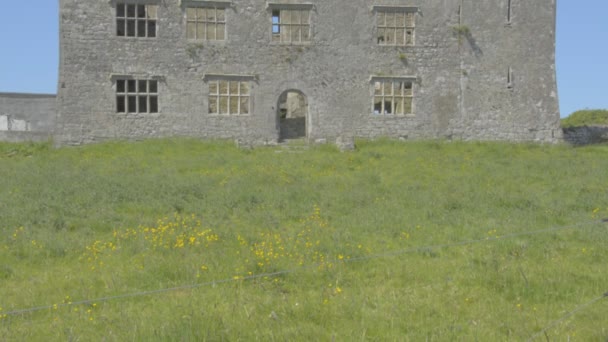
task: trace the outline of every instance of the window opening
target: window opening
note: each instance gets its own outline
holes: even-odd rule
[[[275,35],[279,35],[280,33],[280,11],[278,10],[273,10],[272,13],[272,30],[273,36]]]
[[[413,114],[413,83],[410,81],[374,81],[374,92],[373,113],[376,115],[404,115]]]
[[[379,45],[400,46],[413,46],[415,42],[415,12],[409,11],[379,10],[377,12],[377,42]]]
[[[284,43],[297,43],[310,42],[310,10],[298,10],[274,9],[272,12],[272,41]]]
[[[214,41],[214,40],[221,41],[225,40],[226,36],[226,25],[225,8],[209,7],[190,7],[186,9],[187,25],[187,39]]]
[[[213,81],[209,81],[209,101],[208,110],[209,114],[220,115],[249,115],[251,106],[250,95],[250,81],[244,81],[211,80]]]
[[[507,23],[511,23],[512,15],[512,0],[507,0]]]
[[[158,113],[158,81],[154,80],[117,79],[116,82],[116,113],[123,113],[136,114],[147,113]]]
[[[143,4],[132,4],[118,3],[116,6],[116,18],[117,36],[126,37],[148,37],[152,38],[156,37],[157,21],[157,15],[158,5]]]

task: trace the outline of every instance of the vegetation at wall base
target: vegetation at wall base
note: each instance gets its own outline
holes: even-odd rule
[[[583,110],[580,110],[573,113],[569,116],[561,120],[561,124],[563,128],[579,127],[584,126],[608,126],[608,110],[596,109],[587,109]]]
[[[336,340],[488,341],[525,340],[539,333],[542,339],[600,341],[608,339],[606,299],[568,316],[570,312],[608,291],[607,251],[608,185],[608,145],[580,147],[504,143],[357,141],[357,151],[343,153],[328,144],[294,151],[271,147],[241,150],[226,142],[204,142],[187,139],[168,139],[137,142],[112,142],[89,146],[52,149],[50,144],[0,144],[0,341],[128,340]]]

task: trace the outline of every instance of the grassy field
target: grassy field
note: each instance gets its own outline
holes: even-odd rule
[[[601,298],[608,290],[608,224],[600,221],[608,216],[608,146],[573,147],[491,143],[359,141],[355,152],[341,153],[329,145],[303,150],[272,148],[240,150],[227,143],[176,139],[132,143],[114,142],[75,148],[52,149],[49,144],[0,144],[0,340],[5,341],[251,341],[523,341],[605,341],[608,337],[608,298]]]

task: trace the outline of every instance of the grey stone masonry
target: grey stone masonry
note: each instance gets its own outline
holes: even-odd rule
[[[0,94],[0,141],[8,141],[13,142],[50,140],[54,127],[56,111],[56,96],[48,94],[1,93]]]
[[[563,137],[564,141],[572,145],[579,146],[584,145],[597,144],[608,143],[608,126],[602,125],[592,126],[571,127],[563,129]]]
[[[80,144],[115,139],[138,139],[150,137],[184,136],[233,139],[254,144],[272,144],[281,139],[280,97],[289,91],[302,94],[308,107],[300,128],[289,128],[309,141],[337,141],[385,136],[403,139],[430,138],[553,142],[561,138],[555,68],[555,0],[382,0],[243,0],[221,1],[182,0],[60,0],[60,62],[55,139],[57,144]]]

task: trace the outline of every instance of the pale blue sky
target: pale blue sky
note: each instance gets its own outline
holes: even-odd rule
[[[608,109],[608,30],[608,21],[605,16],[608,11],[608,0],[558,0],[557,59],[557,72],[561,112],[563,117],[578,109],[591,108]],[[2,8],[0,15],[0,92],[18,92],[55,93],[57,80],[58,54],[58,0],[13,1],[2,0]]]

